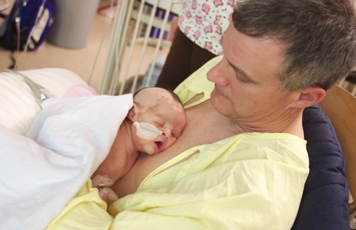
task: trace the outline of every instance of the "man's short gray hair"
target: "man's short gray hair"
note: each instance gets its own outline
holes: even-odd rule
[[[253,37],[269,38],[274,39],[287,45],[285,53],[285,59],[281,70],[277,75],[282,83],[282,90],[293,91],[313,86],[318,86],[326,90],[328,89],[340,79],[344,77],[355,67],[356,61],[356,23],[355,4],[353,0],[247,0],[236,3],[232,19],[235,28],[240,32]]]

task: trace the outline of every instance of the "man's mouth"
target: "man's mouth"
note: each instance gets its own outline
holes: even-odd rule
[[[220,91],[216,85],[215,83],[215,93],[219,95],[222,95],[221,91]]]
[[[220,87],[218,87],[215,83],[215,86],[214,91],[216,95],[214,96],[218,96],[228,98],[224,93],[225,92],[221,91]]]

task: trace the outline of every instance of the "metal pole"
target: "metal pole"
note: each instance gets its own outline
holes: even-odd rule
[[[118,2],[113,25],[110,40],[109,49],[105,64],[104,71],[100,85],[98,92],[99,94],[103,94],[105,91],[107,87],[107,83],[111,76],[114,65],[113,66],[114,51],[116,51],[112,48],[116,46],[115,45],[121,32],[121,27],[119,23],[125,15],[120,14],[121,8],[123,1],[118,0]]]
[[[159,48],[160,49],[162,38],[163,38],[164,30],[165,27],[169,16],[173,1],[174,0],[170,0],[167,8],[164,20],[161,28],[161,32],[159,37],[158,42],[156,46],[156,51],[155,49],[154,57],[152,63],[155,63],[157,56]],[[154,64],[152,64],[150,68],[150,69],[146,86],[147,88],[149,85],[151,80],[154,67]]]
[[[128,61],[129,64],[126,66],[126,70],[125,73],[124,78],[121,84],[119,95],[121,95],[123,92],[124,87],[125,83],[128,73],[132,58],[133,51],[136,41],[138,29],[142,14],[143,10],[143,7],[145,3],[145,0],[141,0],[141,4],[139,9],[139,13],[137,19],[133,36],[133,40],[132,42],[130,51]]]
[[[154,16],[155,18],[155,11],[156,11],[159,0],[156,0],[155,4],[154,4],[152,9],[151,12],[150,20],[148,25],[146,29],[145,37],[143,47],[142,49],[140,58],[138,66],[136,72],[133,84],[131,89],[131,93],[134,93],[137,83],[137,81],[139,73],[140,67],[141,67],[144,55],[147,45],[149,38],[150,31],[152,27]]]
[[[110,86],[109,94],[112,95],[116,94],[115,93],[115,84],[118,80],[119,76],[119,72],[118,69],[121,64],[121,59],[123,51],[126,45],[125,43],[126,39],[127,32],[128,26],[130,19],[133,6],[134,0],[131,0],[128,10],[128,13],[124,15],[126,15],[126,19],[125,24],[121,41],[119,46],[119,40],[116,44],[117,46],[115,50],[117,56],[115,64],[115,69],[112,80]]]

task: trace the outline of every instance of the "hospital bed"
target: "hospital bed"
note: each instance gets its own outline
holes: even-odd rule
[[[33,93],[31,89],[22,76],[12,72],[4,72],[0,72],[0,123],[5,127],[19,134],[23,135],[28,132],[36,116],[41,110],[41,104]],[[35,83],[41,88],[47,89],[51,93],[53,97],[62,97],[68,88],[75,85],[87,85],[82,79],[82,78],[73,72],[68,70],[55,68],[51,68],[47,69],[42,69],[23,71],[22,73]]]

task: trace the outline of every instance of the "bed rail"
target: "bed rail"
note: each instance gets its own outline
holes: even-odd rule
[[[150,62],[155,64],[160,48],[170,46],[170,42],[164,40],[163,37],[165,33],[162,31],[169,32],[170,28],[170,24],[169,19],[178,14],[181,6],[179,0],[143,0],[139,1],[135,0],[123,0],[118,2],[116,10],[112,33],[110,40],[109,49],[103,73],[98,92],[99,94],[120,95],[124,93],[124,88],[129,79],[129,69],[132,65],[136,70],[134,76],[130,80],[132,93],[136,90],[139,73],[148,44],[155,47],[153,56]],[[150,35],[153,27],[160,28],[160,32],[158,38],[151,38]],[[142,44],[141,52],[137,58],[133,58],[134,49],[137,44]],[[148,71],[148,78],[146,86],[150,83],[154,68],[152,63]],[[164,18],[156,18],[157,9],[164,13]],[[125,50],[129,52],[125,59],[125,65],[123,65],[123,57]],[[145,32],[142,37],[142,28],[145,28]],[[131,30],[130,25],[134,22],[134,26]]]

